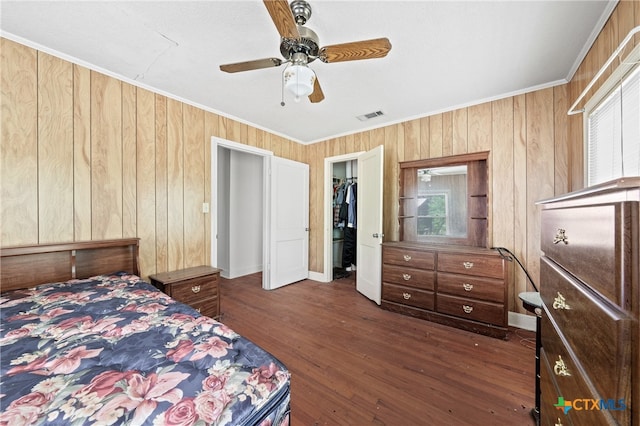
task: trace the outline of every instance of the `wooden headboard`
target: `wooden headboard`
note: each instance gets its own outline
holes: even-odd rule
[[[139,239],[135,238],[125,239],[45,244],[26,246],[4,247],[0,249],[0,292],[32,287],[36,285],[52,282],[61,282],[73,279],[82,279],[97,275],[110,273],[118,271],[125,271],[139,276]]]

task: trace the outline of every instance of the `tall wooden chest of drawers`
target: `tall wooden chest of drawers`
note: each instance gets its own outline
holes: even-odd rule
[[[508,271],[506,263],[497,252],[483,248],[439,245],[428,245],[410,242],[391,242],[383,244],[382,292],[381,306],[389,310],[496,337],[505,338],[507,331],[507,293]]]
[[[541,202],[541,236],[540,289],[544,307],[541,330],[542,341],[540,378],[541,384],[541,425],[639,425],[640,382],[639,377],[640,353],[638,313],[640,300],[639,287],[640,178],[627,178],[607,183]]]

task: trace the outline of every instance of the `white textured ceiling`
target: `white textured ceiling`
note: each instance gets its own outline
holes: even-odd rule
[[[570,79],[616,4],[612,1],[344,1],[309,0],[314,13],[306,25],[318,34],[321,46],[388,36],[393,48],[386,58],[327,64],[316,60],[310,65],[316,72],[326,97],[322,103],[312,104],[305,98],[298,104],[285,92],[285,107],[280,105],[282,94],[281,78],[284,66],[232,74],[221,72],[218,67],[223,64],[270,57],[280,57],[278,33],[262,1],[2,1],[0,27],[2,36],[29,45],[88,67],[302,143],[310,143],[424,116],[565,82]],[[355,117],[379,110],[385,115],[364,122]]]

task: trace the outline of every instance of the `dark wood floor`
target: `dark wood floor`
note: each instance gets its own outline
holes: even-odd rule
[[[356,292],[353,277],[326,283],[305,281],[270,291],[262,290],[260,273],[246,277],[221,281],[221,307],[224,323],[270,352],[282,361],[291,371],[291,422],[293,426],[325,425],[534,425],[529,413],[534,403],[534,369],[535,357],[533,333],[514,329],[506,340],[491,338],[386,311]]]

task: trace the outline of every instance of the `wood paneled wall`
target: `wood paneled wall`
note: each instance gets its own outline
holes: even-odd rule
[[[640,0],[621,1],[569,84],[520,95],[305,146],[255,128],[148,91],[4,39],[0,39],[2,85],[1,187],[1,245],[9,245],[140,236],[142,275],[208,262],[210,254],[210,217],[202,213],[202,202],[210,202],[210,136],[215,136],[273,151],[276,155],[310,164],[310,271],[323,271],[323,202],[324,158],[366,150],[382,144],[385,148],[384,231],[386,240],[397,240],[398,162],[488,150],[491,187],[489,233],[490,244],[510,248],[525,264],[537,282],[539,263],[539,212],[534,201],[584,187],[582,115],[567,117],[566,111],[629,31],[640,23]],[[516,295],[527,287],[524,275],[517,271],[509,309],[520,310]],[[631,45],[613,67],[631,50]],[[632,45],[640,43],[637,35]]]
[[[490,196],[489,245],[507,247],[519,257],[538,285],[540,246],[540,216],[536,201],[582,188],[584,184],[584,173],[582,115],[568,116],[567,112],[574,101],[632,28],[640,24],[640,1],[621,0],[572,80],[568,84],[430,116],[378,129],[326,141],[309,146],[311,194],[310,270],[323,271],[323,158],[366,150],[382,144],[385,149],[384,224],[385,241],[396,241],[399,235],[398,213],[398,162],[403,161],[490,150],[489,175],[491,187]],[[510,292],[510,310],[524,312],[517,298],[519,292],[532,290],[527,284],[525,275],[514,265],[514,287]],[[612,65],[612,69],[634,47],[629,46],[618,61]],[[596,91],[607,78],[605,74],[592,91]],[[633,45],[640,43],[640,38],[637,34]]]
[[[202,203],[211,203],[210,138],[214,136],[274,151],[276,155],[306,163],[305,147],[283,138],[132,85],[3,38],[0,42],[2,137],[0,148],[1,209],[0,214],[1,246],[130,237],[141,237],[141,269],[144,276],[157,272],[208,263],[210,258],[210,217],[202,212]]]

